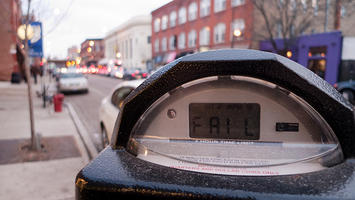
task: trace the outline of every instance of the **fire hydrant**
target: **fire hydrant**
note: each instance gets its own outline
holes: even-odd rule
[[[58,94],[57,94],[53,96],[54,110],[56,112],[61,112],[62,110],[62,103],[64,99],[64,95],[60,93]]]

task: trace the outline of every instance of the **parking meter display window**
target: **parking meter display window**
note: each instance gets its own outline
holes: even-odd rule
[[[238,103],[193,103],[189,105],[189,136],[192,138],[208,138],[225,139],[258,140],[260,137],[260,104],[246,103],[242,104]]]
[[[131,134],[127,149],[139,158],[158,164],[170,167],[194,171],[219,174],[248,175],[272,175],[304,173],[323,169],[343,161],[343,155],[337,139],[331,128],[315,110],[300,98],[294,94],[274,84],[258,79],[240,76],[230,76],[226,77],[210,77],[196,80],[185,84],[164,95],[153,104],[142,116],[135,126]],[[278,123],[298,124],[298,130],[277,131],[276,127]]]

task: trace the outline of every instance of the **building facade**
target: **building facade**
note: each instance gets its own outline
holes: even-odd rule
[[[253,5],[251,0],[174,0],[153,11],[152,12],[152,50],[155,63],[160,64],[168,63],[176,58],[190,53],[212,49],[231,48],[250,48],[251,46],[253,17],[250,17],[253,11]]]
[[[21,24],[21,4],[20,0],[2,0],[0,8],[0,24],[1,22],[0,31],[0,81],[6,81],[19,82],[24,74],[24,68],[19,68],[23,63],[23,53],[21,41],[17,38],[17,29]]]
[[[87,39],[83,42],[81,43],[80,54],[81,61],[81,65],[97,65],[100,60],[104,58],[104,40],[100,38],[90,38],[92,39]]]
[[[69,48],[68,48],[67,52],[68,56],[67,54],[67,59],[74,60],[78,58],[79,56],[80,58],[80,53],[81,51],[78,47],[74,45],[75,46],[73,46]]]
[[[119,65],[120,64],[125,68],[137,68],[146,69],[147,63],[151,58],[151,16],[137,16],[132,18],[123,24],[120,25],[108,33],[104,39],[106,60],[118,60]]]

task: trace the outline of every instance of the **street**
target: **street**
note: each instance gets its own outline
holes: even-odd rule
[[[117,84],[121,82],[121,80],[114,78],[104,76],[96,75],[88,75],[89,87],[89,93],[85,94],[80,93],[66,94],[65,97],[65,102],[71,103],[78,115],[95,145],[98,150],[101,150],[100,136],[99,115],[98,113],[101,102],[102,99],[108,95]]]

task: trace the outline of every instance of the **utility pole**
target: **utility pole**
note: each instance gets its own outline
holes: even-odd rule
[[[28,96],[29,108],[30,117],[31,137],[31,150],[38,151],[40,150],[40,146],[39,142],[36,137],[35,131],[34,114],[33,110],[32,91],[32,87],[30,71],[29,58],[29,54],[28,39],[29,41],[28,35],[29,19],[31,0],[28,0],[27,13],[25,25],[25,42],[24,46],[25,50],[25,57],[24,55],[25,61],[25,74],[27,81]]]

